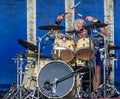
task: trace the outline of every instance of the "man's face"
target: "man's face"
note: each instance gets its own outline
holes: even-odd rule
[[[76,25],[77,29],[82,32],[78,33],[78,35],[80,38],[85,37],[89,36],[88,35],[88,31],[84,28],[82,27],[86,24],[83,22],[78,22]]]

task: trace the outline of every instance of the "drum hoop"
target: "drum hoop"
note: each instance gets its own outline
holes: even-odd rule
[[[89,49],[89,50],[94,52],[94,49],[90,49],[90,47],[86,47],[82,48],[78,48],[76,51],[76,54],[78,50]]]
[[[83,37],[81,38],[80,38],[77,40],[76,41],[77,44],[79,40],[82,39],[88,39],[92,41],[93,40],[89,37]]]
[[[95,54],[95,51],[94,50],[90,50],[93,52],[93,56],[92,54],[91,58],[84,60],[85,61],[86,61],[93,58]],[[77,55],[77,54],[80,49],[80,47],[76,52],[75,54]],[[81,60],[83,60],[82,58]]]
[[[39,85],[38,86],[39,91],[45,96],[49,98],[62,98],[68,94],[68,92],[69,94],[72,89],[73,89],[75,81],[75,77],[73,75],[73,83],[70,89],[67,93],[60,97],[50,97],[52,96],[49,97],[41,91],[41,87],[40,89]],[[70,68],[72,72],[73,72],[73,71],[72,67],[71,67],[63,61],[59,60],[57,60],[50,62],[50,63],[48,63],[40,70],[39,74],[40,74],[40,73],[46,65],[50,64],[51,63],[58,62],[64,63],[66,65]],[[39,83],[37,79],[37,84],[40,84]],[[39,76],[39,75],[38,75],[38,76]]]
[[[62,46],[60,47],[56,47],[59,48],[57,49],[54,48],[53,51],[55,50],[59,50],[59,49],[60,48],[65,48],[63,49],[71,51],[74,56],[74,51],[73,51],[70,49]],[[57,61],[59,61],[58,59]]]
[[[74,41],[75,40],[71,37],[59,37],[54,40],[58,39],[62,39],[66,38],[66,40],[70,40]]]

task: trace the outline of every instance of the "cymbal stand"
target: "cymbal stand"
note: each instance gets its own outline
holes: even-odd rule
[[[106,94],[106,86],[107,82],[106,77],[106,72],[107,74],[106,70],[108,66],[108,58],[107,60],[108,56],[108,42],[106,41],[108,41],[107,37],[97,31],[95,27],[93,31],[95,33],[101,34],[99,35],[103,36],[104,40],[104,50],[103,48],[101,52],[104,52],[104,57],[101,55],[102,56],[101,59],[103,61],[103,65],[104,69],[103,67],[104,71],[104,79],[102,80],[104,80],[102,85],[99,86],[102,87],[103,89],[103,95],[105,99],[107,95]]]
[[[105,55],[101,57],[102,62],[103,60],[103,65],[104,69],[103,67],[104,71],[103,69],[104,73],[104,76],[103,81],[104,79],[103,84],[102,83],[96,91],[99,95],[101,93],[102,94],[101,92],[103,92],[103,96],[105,98],[110,97],[109,93],[107,92],[111,92],[113,89],[109,82],[109,77],[110,79],[109,75],[110,77],[109,72],[109,65],[110,67],[109,61],[109,57],[108,48],[108,44],[110,40],[109,38],[108,38],[104,35],[98,32],[97,31],[96,29],[93,31],[101,35],[102,37],[103,35],[104,41],[104,49],[103,47],[102,51],[104,54]]]
[[[89,70],[89,78],[88,83],[89,81],[89,87],[86,91],[86,98],[90,98],[93,97],[92,92],[92,75],[94,75],[97,81],[97,79],[96,72],[94,72],[93,67],[96,69],[96,60],[95,55],[91,58],[90,59],[90,54],[89,56],[88,65],[87,63]],[[93,55],[94,53],[95,54],[95,49],[94,51],[92,48],[92,46],[91,39],[93,43],[93,38],[94,37],[90,36],[89,43],[90,48],[88,49],[91,51],[93,50],[93,52]],[[91,35],[94,35],[92,33],[92,29],[89,31],[91,31]]]
[[[51,29],[50,31],[47,32],[49,33],[47,33],[41,37],[38,36],[37,39],[38,37],[37,43],[38,41],[38,54],[37,61],[38,59],[37,64],[37,65],[39,68],[39,70],[41,70],[40,61],[40,53],[41,55],[40,51],[41,47],[40,48],[41,44],[41,40],[49,34],[53,32],[52,31]],[[40,97],[39,90],[38,86],[39,88],[38,83],[37,81],[37,84],[33,90],[26,98],[31,97],[32,97],[32,99],[36,98],[37,99],[41,98]],[[35,97],[36,92],[37,92],[37,96]],[[38,77],[36,77],[36,80],[38,80]]]
[[[23,93],[24,92],[21,92],[26,90],[22,88],[22,81],[23,71],[22,66],[23,62],[23,58],[22,55],[17,55],[17,59],[15,59],[17,63],[17,90],[15,94],[14,92],[13,98],[15,98],[17,94],[17,98],[22,99]]]

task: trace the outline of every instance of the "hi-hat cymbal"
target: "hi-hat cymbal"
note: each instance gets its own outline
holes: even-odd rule
[[[94,23],[92,24],[82,26],[85,28],[100,28],[108,26],[108,24],[102,23]]]
[[[65,29],[65,27],[64,26],[60,26],[55,24],[53,24],[49,25],[39,26],[38,28],[42,30],[58,30]]]
[[[38,47],[35,45],[27,41],[20,39],[19,38],[18,43],[27,49],[33,51],[38,52]]]
[[[21,53],[23,54],[19,54],[23,57],[30,57],[37,58],[38,57],[38,53]],[[40,58],[50,58],[50,56],[42,54],[40,54]]]

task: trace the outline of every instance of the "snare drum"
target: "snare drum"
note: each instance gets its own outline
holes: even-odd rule
[[[37,83],[38,75],[40,71],[44,66],[50,62],[52,61],[50,60],[45,60],[41,59],[40,62],[40,66],[38,66],[37,62],[33,64],[27,64],[26,67],[27,69],[25,71],[22,85],[23,85],[24,88],[31,89],[32,90],[36,87]]]
[[[83,38],[79,39],[76,43],[76,55],[79,59],[84,60],[88,60],[93,57],[94,53],[94,45],[91,39],[89,38]]]
[[[61,77],[62,78],[70,74],[73,72],[72,68],[67,64],[61,61],[54,61],[52,62],[51,62],[45,65],[41,70],[38,77],[38,85],[41,93],[47,97],[50,98],[61,98],[67,95],[72,89],[74,85],[74,76],[68,78],[64,80],[63,79],[62,80]],[[57,83],[54,83],[58,80],[60,80],[60,78],[61,80],[61,82]]]
[[[56,60],[58,60],[59,59],[65,62],[70,62],[74,57],[74,40],[73,39],[69,37],[70,38],[66,37],[62,37],[64,38],[56,38],[54,42],[54,45],[52,53],[52,57]],[[60,55],[60,58],[59,57]]]

